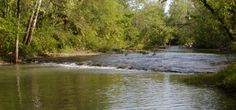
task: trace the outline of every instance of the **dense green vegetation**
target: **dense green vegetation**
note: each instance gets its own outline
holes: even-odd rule
[[[228,50],[231,52],[236,52],[236,0],[172,0],[168,12],[164,12],[168,0],[0,0],[0,64],[2,60],[11,61],[18,61],[18,55],[22,59],[52,53],[84,51],[106,52],[112,50],[130,49],[139,50],[150,50],[154,51],[161,47],[169,45],[184,45],[191,48],[212,49]],[[236,64],[234,63],[218,73],[212,74],[204,74],[187,76],[181,79],[186,83],[196,85],[208,85],[221,88],[235,95],[236,89]]]
[[[17,41],[19,41],[19,54],[21,58],[55,52],[83,50],[101,51],[104,52],[114,49],[157,49],[158,47],[167,45],[171,43],[176,44],[186,45],[190,47],[203,48],[234,48],[233,42],[235,38],[235,27],[236,16],[235,18],[236,5],[234,0],[173,0],[169,12],[164,13],[164,8],[166,4],[166,0],[44,0],[0,0],[0,55],[5,59],[15,53],[17,53],[18,45]]]
[[[170,14],[169,23],[172,24],[175,30],[173,35],[177,38],[180,44],[193,44],[194,47],[199,48],[224,48],[230,45],[231,41],[234,40],[235,34],[235,8],[236,6],[235,1],[231,0],[223,0],[219,1],[215,0],[174,0],[170,9]]]
[[[223,70],[217,73],[213,74],[208,74],[192,75],[180,78],[181,81],[188,84],[195,85],[201,85],[213,86],[218,87],[230,93],[231,93],[236,96],[236,67],[236,63],[234,63],[232,64]]]

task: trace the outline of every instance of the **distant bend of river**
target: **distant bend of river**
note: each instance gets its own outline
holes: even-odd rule
[[[82,58],[77,58],[63,59],[59,62],[44,63],[36,64],[10,65],[0,66],[0,110],[236,110],[236,100],[216,88],[204,87],[197,87],[183,84],[176,81],[174,75],[168,73],[168,72],[179,73],[179,75],[198,72],[215,72],[226,66],[230,55],[203,53],[196,53],[186,49],[182,49],[178,47],[172,47],[168,49],[154,54],[150,53],[145,55],[134,53],[126,55],[122,54],[117,54],[97,56]],[[165,73],[160,73],[155,71],[164,71]]]
[[[50,63],[45,63],[46,65],[65,66],[70,67],[68,66],[75,67],[114,67],[120,69],[142,70],[149,71],[163,72],[182,73],[211,73],[216,72],[222,69],[228,65],[234,58],[235,60],[235,55],[229,54],[221,54],[209,53],[195,52],[191,49],[182,48],[179,46],[171,46],[171,47],[155,53],[151,52],[147,54],[136,53],[122,54],[106,54],[98,56],[86,57],[79,58],[77,57],[73,57],[69,59],[65,59],[58,63],[54,63],[53,61]]]

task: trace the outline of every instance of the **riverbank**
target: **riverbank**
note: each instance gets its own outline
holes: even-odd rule
[[[102,54],[104,53],[99,52],[83,51],[75,51],[71,52],[63,52],[51,53],[47,53],[40,55],[32,57],[27,57],[20,60],[19,63],[31,63],[36,61],[37,63],[39,59],[39,63],[41,61],[48,61],[48,62],[52,61],[56,61],[60,59],[60,58],[63,59],[67,59],[67,58],[69,59],[71,57],[82,57],[97,56]],[[0,65],[11,64],[12,62],[10,61],[1,59],[1,56],[0,59]]]
[[[70,52],[56,53],[50,53],[46,54],[46,56],[51,57],[67,57],[82,56],[94,56],[103,54],[100,52],[96,52],[82,51],[78,51],[76,52]]]
[[[87,57],[98,56],[104,54],[100,52],[83,51],[75,51],[73,52],[64,52],[52,53],[48,53],[41,56],[38,56],[24,59],[21,63],[37,63],[54,62],[58,63],[61,62],[66,62],[79,61],[84,58]]]
[[[1,66],[4,62],[0,60],[0,64]]]
[[[3,61],[1,57],[0,58],[0,65],[2,65],[6,63],[6,62]]]
[[[4,65],[9,64],[11,63],[0,60],[0,65]]]
[[[179,78],[180,81],[190,85],[203,86],[209,86],[216,87],[232,95],[236,98],[236,63],[232,63],[232,64],[217,73],[211,74],[197,74],[185,76],[180,76],[183,78]]]

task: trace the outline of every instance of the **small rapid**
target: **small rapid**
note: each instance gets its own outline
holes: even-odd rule
[[[35,110],[36,107],[39,110],[53,110],[64,109],[69,110],[73,109],[84,110],[92,110],[96,109],[101,110],[144,110],[142,109],[160,110],[235,110],[235,99],[232,97],[213,87],[203,87],[187,85],[176,80],[184,75],[189,75],[190,73],[207,72],[216,72],[228,65],[234,57],[233,55],[193,52],[193,50],[176,47],[171,47],[160,52],[145,54],[133,53],[127,54],[106,54],[98,56],[65,58],[63,59],[59,58],[55,61],[49,59],[43,62],[38,60],[39,64],[5,65],[0,66],[0,88],[2,89],[0,92],[0,109],[9,110],[16,110],[26,108],[29,110]]]
[[[211,73],[216,72],[224,68],[225,67],[235,58],[234,55],[224,54],[207,53],[195,52],[191,49],[182,48],[178,46],[171,46],[171,47],[155,53],[151,52],[146,54],[137,53],[121,54],[107,54],[85,58],[79,61],[77,57],[74,61],[72,57],[70,60],[63,60],[63,62],[51,63],[42,63],[45,65],[56,66],[73,67],[82,68],[86,68],[93,69],[91,68],[102,69],[115,69],[138,70],[150,71],[161,72],[184,73]]]

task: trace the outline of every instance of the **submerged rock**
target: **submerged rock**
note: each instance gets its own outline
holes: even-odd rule
[[[160,52],[150,53],[145,53],[145,56],[141,53],[129,53],[128,55],[118,54],[105,54],[98,56],[92,57],[88,57],[88,59],[85,59],[76,63],[76,65],[98,66],[101,67],[115,67],[119,69],[132,69],[150,71],[165,72],[186,73],[209,73],[216,72],[227,66],[230,59],[225,56],[227,55],[222,54],[206,53],[202,53],[192,52],[192,50],[186,49],[185,48],[171,47],[171,48],[164,50]],[[73,62],[73,58],[69,60]]]

